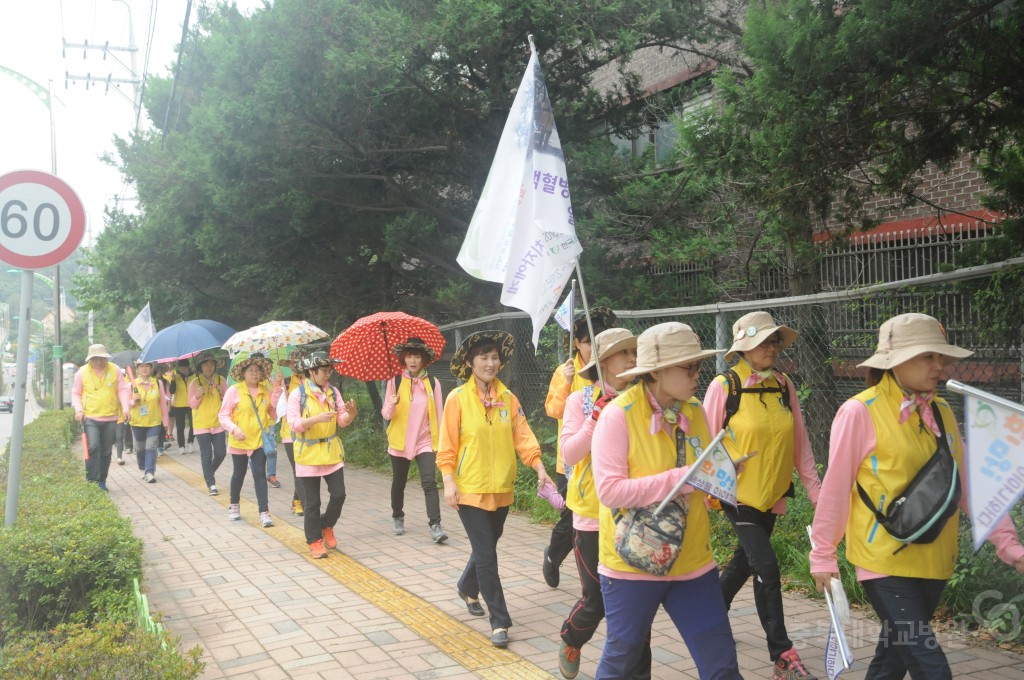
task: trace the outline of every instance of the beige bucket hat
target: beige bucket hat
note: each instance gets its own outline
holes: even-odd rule
[[[93,358],[99,358],[110,359],[111,355],[107,350],[103,344],[93,344],[89,346],[86,359],[87,362]]]
[[[782,339],[778,348],[780,352],[790,346],[798,337],[799,333],[793,329],[786,326],[777,324],[771,315],[764,311],[754,311],[741,317],[732,325],[733,344],[724,356],[727,361],[731,361],[737,352],[746,352],[756,348],[778,330]]]
[[[592,357],[589,363],[580,369],[580,375],[587,380],[595,381],[597,377],[596,364],[622,350],[637,348],[638,339],[629,330],[621,328],[612,328],[597,334],[592,350]]]
[[[699,338],[690,326],[679,322],[668,322],[649,327],[637,339],[637,367],[616,376],[623,378],[638,376],[675,365],[690,363],[721,354],[723,350],[702,350]]]
[[[948,343],[945,329],[935,318],[925,314],[915,313],[908,313],[896,316],[884,322],[880,328],[877,348],[875,354],[858,366],[887,370],[925,353],[934,353],[961,360],[975,353]]]

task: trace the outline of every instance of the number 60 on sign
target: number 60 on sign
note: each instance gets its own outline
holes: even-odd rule
[[[69,257],[82,241],[85,229],[85,212],[80,199],[68,185],[56,176],[41,171],[23,170],[0,176],[0,261],[24,269],[37,269],[55,266]]]

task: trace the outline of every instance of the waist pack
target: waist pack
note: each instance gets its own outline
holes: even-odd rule
[[[881,526],[895,539],[904,544],[893,553],[897,553],[912,543],[927,544],[933,542],[941,533],[949,519],[957,513],[961,492],[958,466],[949,449],[942,418],[934,402],[931,407],[940,431],[937,437],[937,449],[908,485],[889,505],[885,512],[880,511],[860,484],[857,484],[858,493],[865,504],[873,513]]]

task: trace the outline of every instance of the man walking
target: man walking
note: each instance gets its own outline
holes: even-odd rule
[[[87,444],[86,477],[89,482],[97,483],[100,490],[107,491],[106,483],[119,415],[126,419],[129,409],[129,390],[117,367],[109,363],[110,354],[102,344],[94,344],[89,347],[86,364],[76,372],[72,393],[72,405],[75,411],[75,419],[83,424]]]

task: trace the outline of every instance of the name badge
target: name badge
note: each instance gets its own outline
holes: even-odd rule
[[[149,412],[149,410],[148,406],[144,405],[140,406],[139,411],[141,416],[147,416]]]

